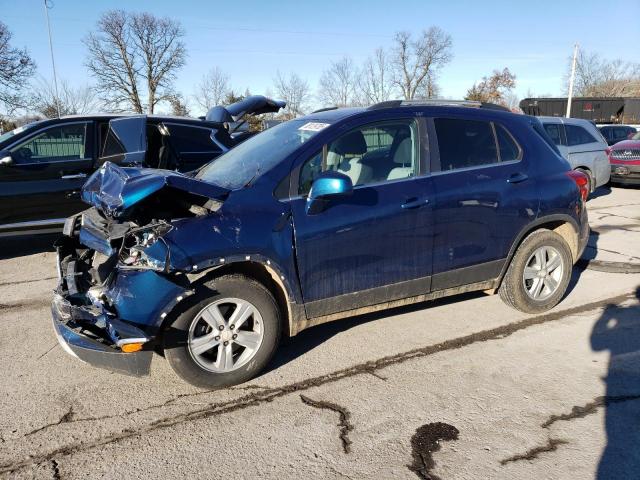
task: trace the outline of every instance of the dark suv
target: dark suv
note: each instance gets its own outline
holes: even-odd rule
[[[186,172],[198,169],[247,138],[250,133],[235,136],[230,125],[252,113],[276,112],[284,106],[284,102],[275,101],[262,96],[252,96],[225,107],[213,107],[204,119],[151,115],[102,115],[70,116],[36,122],[0,135],[0,237],[36,233],[59,232],[67,216],[83,210],[84,206],[80,198],[80,191],[87,178],[107,161],[123,166],[142,166]]]
[[[464,106],[389,102],[368,108],[332,109],[286,122],[249,139],[202,169],[194,178],[146,169],[124,169],[108,163],[89,179],[81,195],[93,208],[68,219],[58,247],[60,282],[52,306],[54,327],[65,351],[96,366],[138,374],[148,373],[153,351],[163,353],[176,373],[194,386],[215,387],[241,383],[258,374],[270,360],[282,336],[293,336],[310,326],[359,314],[475,290],[497,291],[508,305],[528,313],[546,312],[560,301],[588,238],[587,179],[562,158],[537,119],[471,103]]]

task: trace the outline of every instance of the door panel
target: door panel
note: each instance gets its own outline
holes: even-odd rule
[[[291,209],[294,220],[297,264],[307,316],[314,317],[425,293],[430,290],[432,226],[432,184],[429,176],[417,176],[421,159],[418,122],[408,118],[363,125],[343,134],[325,146],[321,152],[306,161],[295,175],[299,196],[291,200]],[[306,214],[306,195],[318,173],[329,170],[349,177],[355,186],[350,196],[327,197],[324,209],[318,213]]]
[[[172,154],[175,156],[177,165],[174,167],[180,171],[185,172],[196,170],[217,157],[222,154],[222,148],[212,140],[212,129],[208,128],[189,125],[183,125],[175,123],[165,122],[163,124],[169,133],[168,140],[169,145],[163,145],[164,150],[170,148]],[[167,154],[163,149],[163,155]]]
[[[330,201],[327,209],[317,215],[309,215],[305,212],[306,198],[291,200],[296,236],[296,247],[298,266],[303,295],[309,316],[318,316],[390,300],[429,292],[429,277],[431,273],[431,261],[432,223],[431,206],[427,201],[432,197],[430,177],[403,180],[374,186],[357,187],[351,196]],[[399,284],[391,290],[388,285]]]
[[[109,127],[104,143],[101,147],[100,160],[100,164],[109,161],[125,166],[138,165],[144,165],[146,153],[147,145],[146,131],[147,119],[146,115],[137,115],[135,116],[118,118],[110,120]]]
[[[89,122],[76,122],[51,127],[41,132],[37,132],[30,138],[10,148],[13,164],[0,167],[0,224],[16,223],[63,218],[81,210],[85,206],[80,200],[80,190],[86,179],[93,169],[92,148],[93,124]]]
[[[492,279],[498,276],[515,237],[528,222],[535,218],[538,208],[538,196],[536,184],[531,176],[530,167],[521,150],[517,158],[504,156],[513,150],[500,146],[501,157],[497,153],[489,122],[458,120],[442,121],[435,119],[438,140],[439,162],[444,166],[451,166],[451,170],[433,175],[435,195],[434,224],[433,290]],[[502,134],[497,137],[515,142],[506,130],[499,130]]]

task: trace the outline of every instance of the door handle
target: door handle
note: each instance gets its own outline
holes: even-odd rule
[[[507,182],[513,184],[522,182],[527,180],[528,176],[523,173],[519,172],[511,175],[507,180]]]
[[[79,173],[77,174],[63,175],[62,174],[61,179],[77,179],[86,178],[88,174],[84,173]]]
[[[415,197],[407,200],[400,206],[404,209],[414,209],[419,208],[425,206],[429,203],[429,199],[419,198],[415,198]]]

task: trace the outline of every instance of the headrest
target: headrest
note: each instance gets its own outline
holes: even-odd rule
[[[340,137],[331,147],[331,150],[341,155],[361,155],[367,152],[367,146],[363,135],[361,131],[357,130]]]
[[[397,164],[408,165],[412,165],[412,142],[410,136],[401,141],[398,146],[394,154],[393,161]]]

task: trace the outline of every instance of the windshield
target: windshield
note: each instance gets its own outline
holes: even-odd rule
[[[38,122],[34,122],[17,128],[13,130],[0,134],[0,143],[25,130],[33,126]]]
[[[244,187],[275,166],[329,124],[310,122],[303,120],[292,120],[276,126],[252,137],[207,165],[197,174],[196,178],[206,181],[231,190]]]

